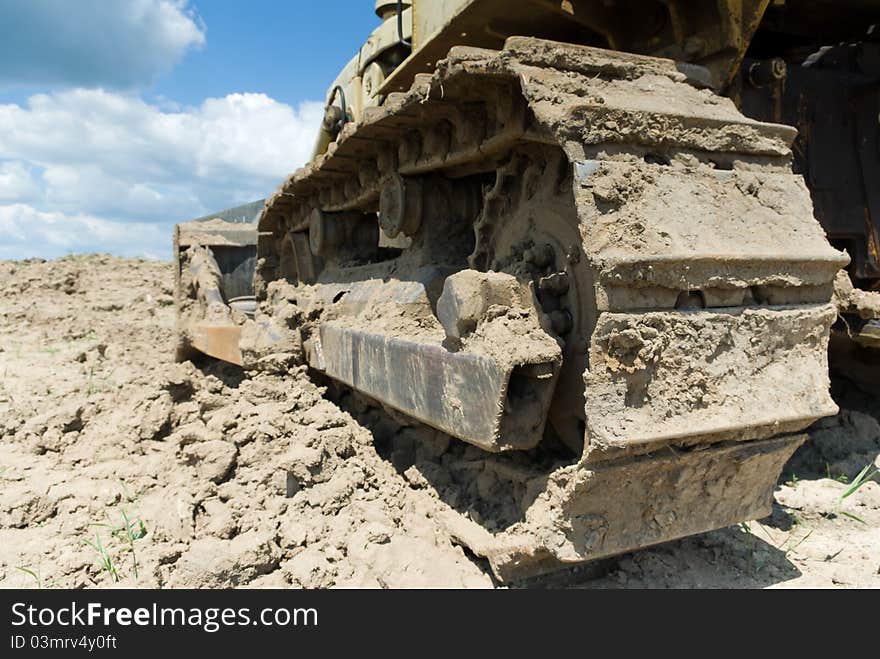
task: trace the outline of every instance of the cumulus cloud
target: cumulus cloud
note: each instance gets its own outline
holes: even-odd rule
[[[31,171],[23,162],[17,161],[4,162],[0,161],[0,202],[9,201],[30,201],[40,196],[40,188]]]
[[[55,86],[76,86],[127,89],[148,85],[174,65],[188,50],[205,44],[205,28],[188,4],[188,0],[128,0],[124,2],[101,0],[0,0],[0,13],[3,25],[3,37],[0,41],[0,87],[23,85],[30,87]]]
[[[0,207],[0,259],[9,259],[37,256],[51,258],[73,253],[104,251],[124,256],[138,256],[150,258],[169,258],[171,251],[162,226],[154,223],[120,223],[84,214],[68,214],[39,211],[26,204],[12,204]]]
[[[71,251],[98,251],[165,256],[170,251],[171,226],[176,222],[266,196],[292,171],[309,158],[322,112],[322,104],[310,101],[294,108],[262,94],[234,94],[204,101],[200,106],[175,110],[148,103],[136,95],[99,90],[75,89],[32,96],[24,106],[13,104],[0,105],[0,257],[53,256]]]

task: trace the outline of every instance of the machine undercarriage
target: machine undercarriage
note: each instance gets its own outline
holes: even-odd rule
[[[812,421],[837,412],[829,393],[827,345],[839,312],[840,273],[851,257],[829,244],[802,177],[791,172],[804,162],[793,127],[750,118],[710,88],[720,68],[530,37],[510,37],[498,49],[457,46],[403,92],[392,92],[354,119],[338,122],[327,147],[268,198],[250,242],[257,244],[251,303],[223,292],[229,266],[218,262],[210,239],[180,242],[182,331],[199,350],[253,369],[283,370],[302,363],[411,424],[421,424],[480,448],[507,484],[484,495],[516,497],[519,514],[499,525],[450,506],[445,521],[456,537],[490,562],[498,578],[508,579],[621,552],[767,515],[778,475]],[[456,472],[439,456],[437,467]]]

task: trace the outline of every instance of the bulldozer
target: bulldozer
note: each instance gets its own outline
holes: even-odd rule
[[[880,287],[880,189],[875,185],[880,171],[880,1],[863,0],[375,0],[379,25],[330,86],[313,157],[266,199],[250,224],[212,216],[175,227],[180,359],[196,351],[252,369],[286,370],[298,364],[392,415],[474,447],[510,487],[484,489],[483,496],[515,499],[520,513],[500,525],[451,505],[443,520],[457,540],[490,564],[497,578],[508,581],[767,516],[780,472],[814,421],[838,412],[829,392],[828,344],[833,331],[869,347],[880,335],[873,289]]]

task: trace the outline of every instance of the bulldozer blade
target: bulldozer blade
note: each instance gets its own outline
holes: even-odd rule
[[[197,323],[191,328],[192,346],[199,351],[214,358],[240,366],[242,365],[242,357],[239,345],[241,334],[241,327],[237,325],[203,323]]]
[[[242,365],[242,356],[238,345],[241,334],[241,324],[246,316],[252,315],[253,299],[253,277],[258,233],[252,217],[262,208],[262,202],[256,202],[176,225],[174,232],[176,324],[178,336],[176,359],[183,360],[193,357],[195,351],[238,365]]]

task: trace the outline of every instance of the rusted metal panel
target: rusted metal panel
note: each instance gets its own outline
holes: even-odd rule
[[[554,372],[533,374],[533,386],[547,401],[536,407],[536,412],[542,414],[534,428],[510,428],[504,421],[507,413],[508,390],[515,368],[484,355],[465,352],[453,352],[436,343],[406,339],[348,327],[341,323],[327,322],[320,326],[320,339],[312,344],[309,359],[312,366],[366,394],[418,420],[490,451],[533,448],[541,439],[546,418],[546,409],[552,394]]]
[[[742,107],[745,114],[758,119],[780,121],[797,127],[799,133],[793,149],[795,172],[803,175],[811,193],[816,215],[832,244],[847,251],[853,260],[850,270],[856,284],[868,287],[880,280],[880,190],[876,183],[880,168],[880,125],[877,120],[880,109],[880,45],[873,43],[839,45],[818,50],[805,60],[788,62],[786,74],[770,84],[758,85],[744,73],[762,62],[747,59],[742,82]]]
[[[239,346],[239,342],[241,335],[241,327],[237,325],[198,323],[191,328],[191,337],[192,346],[201,352],[212,357],[240,366],[243,362]]]

